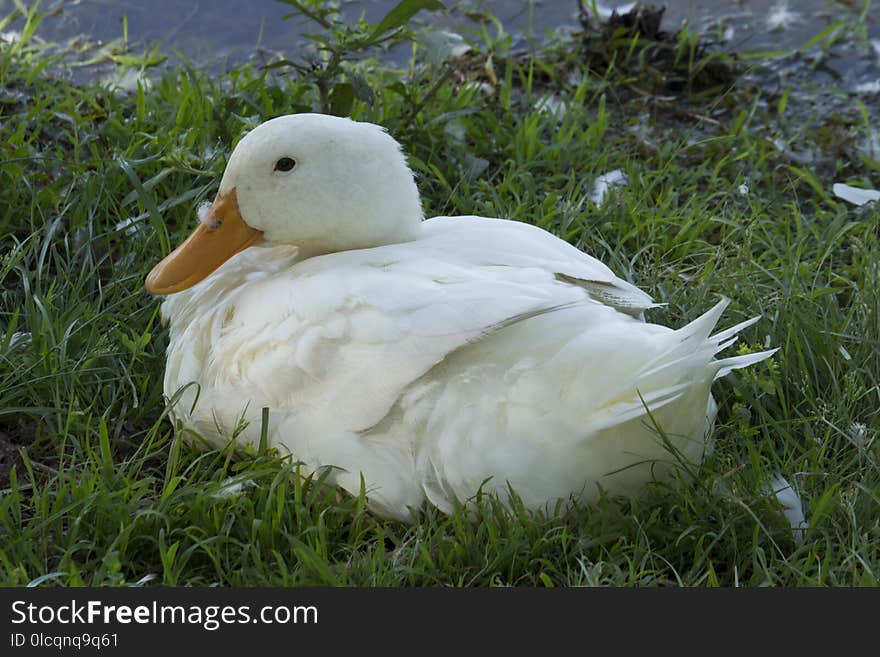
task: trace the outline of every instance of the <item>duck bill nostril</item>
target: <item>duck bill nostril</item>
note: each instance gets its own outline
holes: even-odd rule
[[[167,295],[186,290],[204,279],[234,255],[254,244],[262,238],[262,232],[247,225],[241,215],[235,188],[225,195],[218,194],[211,206],[199,208],[200,225],[186,240],[152,269],[145,282],[145,287],[150,294]]]

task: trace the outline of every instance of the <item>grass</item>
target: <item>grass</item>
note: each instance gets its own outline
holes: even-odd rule
[[[626,25],[585,28],[585,34],[549,43],[537,56],[510,52],[508,40],[488,25],[469,53],[442,64],[427,64],[419,44],[404,72],[371,59],[336,62],[337,70],[239,67],[219,77],[185,66],[165,71],[130,92],[70,83],[53,73],[64,61],[29,38],[40,17],[33,11],[19,43],[0,47],[0,474],[0,582],[5,585],[537,585],[877,585],[880,577],[880,263],[879,210],[846,206],[828,193],[833,182],[880,184],[880,164],[859,148],[872,129],[869,109],[849,96],[823,114],[798,101],[799,90],[744,89],[737,79],[747,63],[702,47],[696,34],[650,35]],[[723,324],[764,315],[744,336],[747,348],[781,347],[772,361],[731,376],[714,386],[720,408],[715,450],[695,478],[653,485],[640,499],[611,499],[545,516],[481,498],[474,518],[460,511],[448,517],[429,509],[413,526],[379,520],[366,511],[363,501],[296,474],[296,464],[272,452],[198,451],[175,438],[161,398],[166,332],[142,283],[151,266],[190,230],[196,205],[214,193],[228,152],[243,132],[269,117],[333,103],[334,94],[354,118],[383,124],[402,142],[418,175],[427,214],[478,214],[534,222],[591,253],[669,306],[651,311],[650,320],[678,327],[725,295],[733,300]],[[797,542],[766,482],[777,472],[796,485],[805,504],[810,530]],[[620,168],[629,178],[598,207],[587,199],[595,177]],[[565,114],[549,111],[548,96],[565,105]]]

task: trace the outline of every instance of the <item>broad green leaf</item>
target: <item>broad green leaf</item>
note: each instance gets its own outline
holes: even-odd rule
[[[440,10],[444,10],[445,6],[437,0],[403,0],[386,14],[372,34],[371,38],[377,37],[389,31],[407,24],[410,19],[420,10],[425,9],[433,11]]]

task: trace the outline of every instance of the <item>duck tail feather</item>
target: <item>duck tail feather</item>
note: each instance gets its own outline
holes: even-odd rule
[[[714,377],[714,381],[728,374],[733,370],[743,368],[762,361],[768,358],[777,352],[778,348],[769,350],[731,357],[720,360],[714,362],[714,366],[719,367]]]
[[[712,335],[711,334],[729,302],[727,298],[723,299],[704,314],[675,332],[677,338],[675,345],[647,363],[639,374],[642,382],[654,376],[676,378],[676,371],[681,372],[709,364],[711,368],[708,373],[716,379],[724,376],[734,369],[739,369],[764,360],[777,351],[776,349],[715,360],[712,357],[734,344],[738,339],[737,333],[759,321],[760,316],[751,318]]]
[[[744,329],[754,324],[760,320],[761,316],[760,315],[744,321],[734,326],[724,330],[712,336],[712,339],[719,342],[723,342],[728,340],[735,339],[735,336]]]
[[[712,331],[715,327],[724,311],[731,301],[727,298],[723,296],[720,301],[706,312],[677,331],[682,337],[681,343],[688,341],[695,340],[702,342],[708,339]]]

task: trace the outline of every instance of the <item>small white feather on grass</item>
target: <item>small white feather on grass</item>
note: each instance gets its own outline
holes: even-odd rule
[[[809,524],[805,518],[802,501],[798,493],[789,481],[778,472],[771,479],[766,488],[775,495],[782,508],[784,515],[792,529],[793,537],[798,544],[802,543],[805,532],[809,528]]]
[[[597,207],[601,207],[609,191],[614,188],[625,185],[628,180],[626,175],[620,169],[616,169],[600,175],[595,180],[592,191],[588,197]]]
[[[252,487],[256,485],[252,479],[242,479],[239,477],[230,477],[223,481],[219,488],[211,493],[210,496],[216,499],[223,499],[233,497],[242,494],[247,487]]]
[[[855,187],[840,183],[834,183],[832,190],[835,196],[855,205],[861,206],[874,201],[880,200],[880,191]]]

